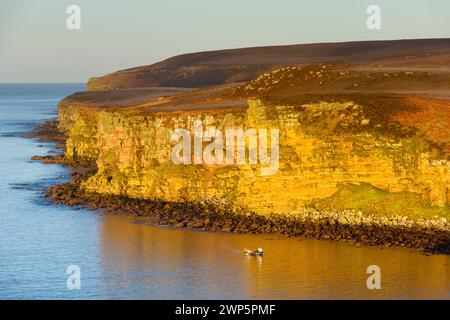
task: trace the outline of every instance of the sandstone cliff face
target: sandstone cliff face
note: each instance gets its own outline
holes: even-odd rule
[[[430,205],[443,208],[450,203],[450,163],[431,154],[428,149],[413,138],[394,138],[363,129],[371,123],[361,111],[364,107],[352,102],[324,102],[308,104],[298,107],[279,105],[266,105],[262,100],[250,99],[246,110],[240,111],[220,110],[213,112],[150,112],[142,114],[115,109],[102,110],[84,107],[70,101],[63,101],[59,108],[59,127],[68,134],[66,155],[67,159],[96,159],[99,171],[82,185],[84,189],[91,192],[106,194],[124,195],[134,198],[200,202],[209,199],[219,200],[239,208],[245,208],[262,215],[273,213],[289,214],[320,199],[330,199],[350,183],[357,189],[370,185],[396,197],[406,195],[406,199],[421,199]],[[208,165],[204,164],[176,165],[171,160],[172,149],[176,143],[170,140],[174,129],[183,128],[193,131],[195,120],[201,120],[204,128],[215,127],[223,131],[229,128],[280,130],[279,172],[268,176],[261,175],[262,164],[226,165]],[[319,129],[331,119],[361,129],[334,133]],[[371,194],[365,194],[369,202]]]
[[[98,112],[93,110],[73,101],[62,101],[58,107],[58,129],[67,135],[65,157],[70,161],[84,160],[89,161],[97,161],[100,147],[97,140]]]

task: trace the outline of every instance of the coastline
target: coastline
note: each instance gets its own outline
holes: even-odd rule
[[[371,49],[349,61],[324,56],[321,48],[315,48],[313,60],[293,62],[290,58],[304,53],[304,48],[295,46],[269,48],[275,55],[269,60],[264,48],[250,48],[248,52],[257,60],[267,63],[267,70],[255,70],[251,61],[241,59],[237,51],[206,52],[192,60],[188,55],[168,59],[162,72],[159,64],[116,72],[90,80],[87,90],[73,93],[61,100],[58,106],[58,119],[40,127],[35,135],[47,140],[53,135],[61,152],[55,155],[39,156],[32,159],[75,167],[71,182],[51,187],[45,193],[53,202],[73,206],[82,205],[93,209],[105,208],[114,213],[148,216],[156,223],[203,230],[254,233],[278,233],[288,236],[351,242],[355,245],[419,248],[428,252],[450,253],[450,135],[447,129],[450,123],[448,83],[450,76],[445,64],[436,69],[440,55],[447,52],[446,42],[415,41],[366,43]],[[181,165],[171,157],[175,149],[192,156],[191,142],[192,132],[199,131],[202,159],[212,154],[209,133],[203,129],[214,129],[219,137],[231,129],[236,133],[243,131],[243,149],[236,151],[241,161],[218,165],[224,152],[223,140],[214,138],[214,153],[218,161],[212,165],[196,162],[194,157]],[[262,173],[267,161],[250,162],[250,138],[247,162],[245,134],[271,132],[271,157],[277,158],[276,173],[269,177]],[[435,54],[405,61],[401,67],[392,68],[387,64],[373,65],[373,59],[396,61],[406,47],[417,53],[432,49]],[[175,147],[173,134],[179,130],[187,134]],[[360,45],[340,43],[337,48],[357,50]],[[231,68],[222,61],[230,61],[239,68]],[[272,130],[277,136],[272,144]]]
[[[320,212],[312,208],[307,208],[289,215],[274,214],[263,216],[244,210],[240,211],[236,209],[230,210],[226,203],[219,201],[211,201],[202,203],[157,201],[85,192],[80,187],[81,183],[97,172],[93,161],[71,161],[65,158],[63,153],[66,136],[58,130],[56,120],[51,120],[37,126],[33,131],[25,135],[43,141],[56,143],[55,147],[61,153],[54,155],[36,156],[31,159],[48,163],[56,163],[73,168],[69,182],[52,186],[44,191],[44,196],[50,199],[54,204],[72,206],[82,206],[91,210],[104,209],[113,214],[121,214],[146,217],[156,225],[169,225],[180,228],[186,228],[198,230],[241,233],[278,234],[283,236],[347,242],[357,246],[394,247],[418,249],[427,253],[450,254],[450,236],[448,222],[444,219],[412,219],[400,216],[377,217],[350,210],[338,212],[328,211]]]

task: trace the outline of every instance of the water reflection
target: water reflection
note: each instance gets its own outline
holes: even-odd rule
[[[358,298],[371,299],[398,298],[403,299],[426,298],[449,299],[449,256],[426,256],[414,251],[394,249],[358,248],[346,244],[263,235],[240,235],[192,231],[150,226],[144,220],[128,217],[103,215],[100,234],[102,283],[105,296],[115,298],[153,298],[184,299],[188,298],[225,299],[305,299],[318,298],[325,299],[336,298],[341,299]],[[373,264],[380,266],[382,274],[382,290],[368,290],[366,286],[366,268]],[[263,247],[265,253],[263,258],[243,256],[241,249]]]

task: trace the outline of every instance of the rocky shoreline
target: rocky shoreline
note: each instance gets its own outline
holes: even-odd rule
[[[136,199],[118,196],[109,196],[85,193],[80,189],[80,183],[94,172],[74,173],[69,183],[52,186],[45,193],[53,202],[70,206],[82,205],[90,209],[98,209],[102,208],[114,213],[148,217],[156,224],[212,231],[243,233],[252,233],[279,234],[291,237],[301,237],[328,240],[335,240],[352,242],[356,246],[366,245],[370,246],[399,247],[422,249],[428,252],[450,254],[450,235],[448,231],[448,222],[440,219],[432,220],[420,220],[414,221],[403,218],[393,217],[376,218],[372,217],[362,217],[360,213],[351,211],[347,212],[334,213],[328,212],[320,213],[312,209],[307,209],[294,215],[287,216],[279,215],[262,216],[250,213],[244,214],[229,210],[226,204],[215,202],[193,203],[177,203]]]
[[[273,214],[268,216],[263,216],[241,210],[230,210],[230,206],[223,202],[213,201],[199,203],[155,201],[129,198],[121,196],[111,196],[85,192],[79,187],[83,181],[96,172],[95,164],[88,162],[69,162],[60,154],[55,156],[33,157],[34,160],[40,160],[47,163],[58,163],[84,169],[76,170],[71,174],[72,178],[68,183],[55,185],[47,189],[44,194],[57,204],[72,206],[82,206],[92,209],[105,209],[113,213],[147,217],[156,225],[171,225],[175,227],[224,232],[278,234],[291,237],[301,237],[325,240],[346,241],[358,246],[402,247],[420,249],[432,253],[450,254],[450,224],[447,219],[438,217],[431,219],[414,219],[398,216],[375,216],[349,210],[342,212],[320,212],[311,208],[305,208],[288,215]],[[65,138],[58,130],[54,122],[49,122],[38,127],[29,137],[37,137],[42,141],[54,141],[60,149]]]
[[[74,160],[69,161],[64,157],[64,153],[66,142],[67,136],[62,132],[58,128],[58,123],[57,119],[52,119],[45,122],[39,124],[34,127],[32,131],[24,133],[23,136],[27,138],[34,138],[41,142],[50,142],[56,144],[52,147],[55,149],[50,151],[51,154],[43,156],[33,156],[30,160],[36,160],[41,161],[49,164],[51,163],[65,165],[69,166],[73,168],[95,168],[95,163],[87,161],[79,161],[81,160],[73,161]]]

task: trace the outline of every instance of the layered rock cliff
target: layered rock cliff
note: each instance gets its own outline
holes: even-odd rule
[[[86,108],[69,102],[62,102],[59,111],[60,128],[68,132],[66,157],[75,160],[97,160],[98,172],[82,185],[85,190],[97,193],[112,194],[144,199],[157,199],[175,202],[198,202],[210,199],[220,199],[233,206],[246,208],[259,214],[281,213],[288,214],[321,199],[329,199],[351,184],[355,191],[336,205],[352,207],[351,200],[359,191],[359,196],[368,198],[353,205],[355,209],[378,210],[369,206],[378,206],[388,197],[397,207],[383,209],[388,213],[403,213],[430,216],[444,212],[450,200],[450,164],[444,157],[439,157],[430,145],[416,136],[389,136],[370,128],[370,122],[364,106],[351,101],[310,103],[298,106],[276,105],[267,105],[260,99],[248,99],[248,108],[225,109],[213,111],[149,112],[142,113],[120,109],[107,110]],[[174,131],[181,128],[194,132],[194,122],[202,120],[203,128],[214,127],[224,132],[231,128],[280,130],[279,170],[271,175],[261,175],[261,169],[270,165],[248,164],[249,151],[246,145],[246,164],[236,165],[174,164],[171,157],[175,142],[170,139]],[[352,130],[330,131],[331,125]],[[367,185],[373,186],[373,190],[367,189]]]
[[[267,217],[271,215],[310,217],[310,212],[316,212],[314,217],[349,217],[376,217],[381,223],[385,217],[406,217],[417,223],[417,219],[444,219],[439,228],[448,233],[450,212],[450,107],[448,43],[446,39],[433,41],[387,42],[359,44],[362,50],[346,55],[357,59],[348,63],[327,63],[306,65],[287,59],[295,50],[320,50],[321,46],[292,48],[285,47],[263,48],[261,52],[270,56],[264,68],[255,66],[225,69],[217,66],[219,61],[226,62],[239,53],[252,58],[258,51],[253,49],[216,53],[204,53],[173,58],[145,70],[153,80],[148,83],[128,79],[129,73],[109,76],[91,81],[88,88],[94,91],[70,95],[59,104],[58,127],[67,135],[65,155],[67,161],[96,161],[97,172],[81,183],[80,188],[88,194],[113,195],[134,199],[145,199],[178,204],[219,203],[234,212],[249,213]],[[323,45],[335,53],[317,54],[316,58],[334,61],[344,52],[353,50],[356,44]],[[199,89],[153,88],[128,88],[148,85],[201,86],[204,79],[209,85],[245,80],[249,81]],[[174,151],[185,138],[188,149],[176,154],[189,163],[174,159]],[[228,76],[208,78],[210,67],[225,71]],[[176,68],[185,68],[186,61],[196,66],[190,74],[179,73]],[[232,143],[225,134],[230,130],[243,137],[233,137],[232,153],[227,147]],[[194,150],[199,135],[202,139],[200,154]],[[170,68],[174,78],[167,78],[161,68]],[[261,74],[264,70],[291,63],[292,65]],[[204,78],[197,78],[197,70],[207,70]],[[131,73],[140,79],[141,69]],[[233,154],[233,162],[227,162],[226,156]],[[420,237],[426,240],[429,236],[426,230]],[[257,152],[251,148],[253,142],[258,146]],[[283,59],[276,60],[277,49]],[[253,71],[244,75],[241,68]],[[267,137],[267,144],[262,143],[262,137]],[[104,88],[116,90],[95,91]],[[270,161],[264,161],[264,153]]]

